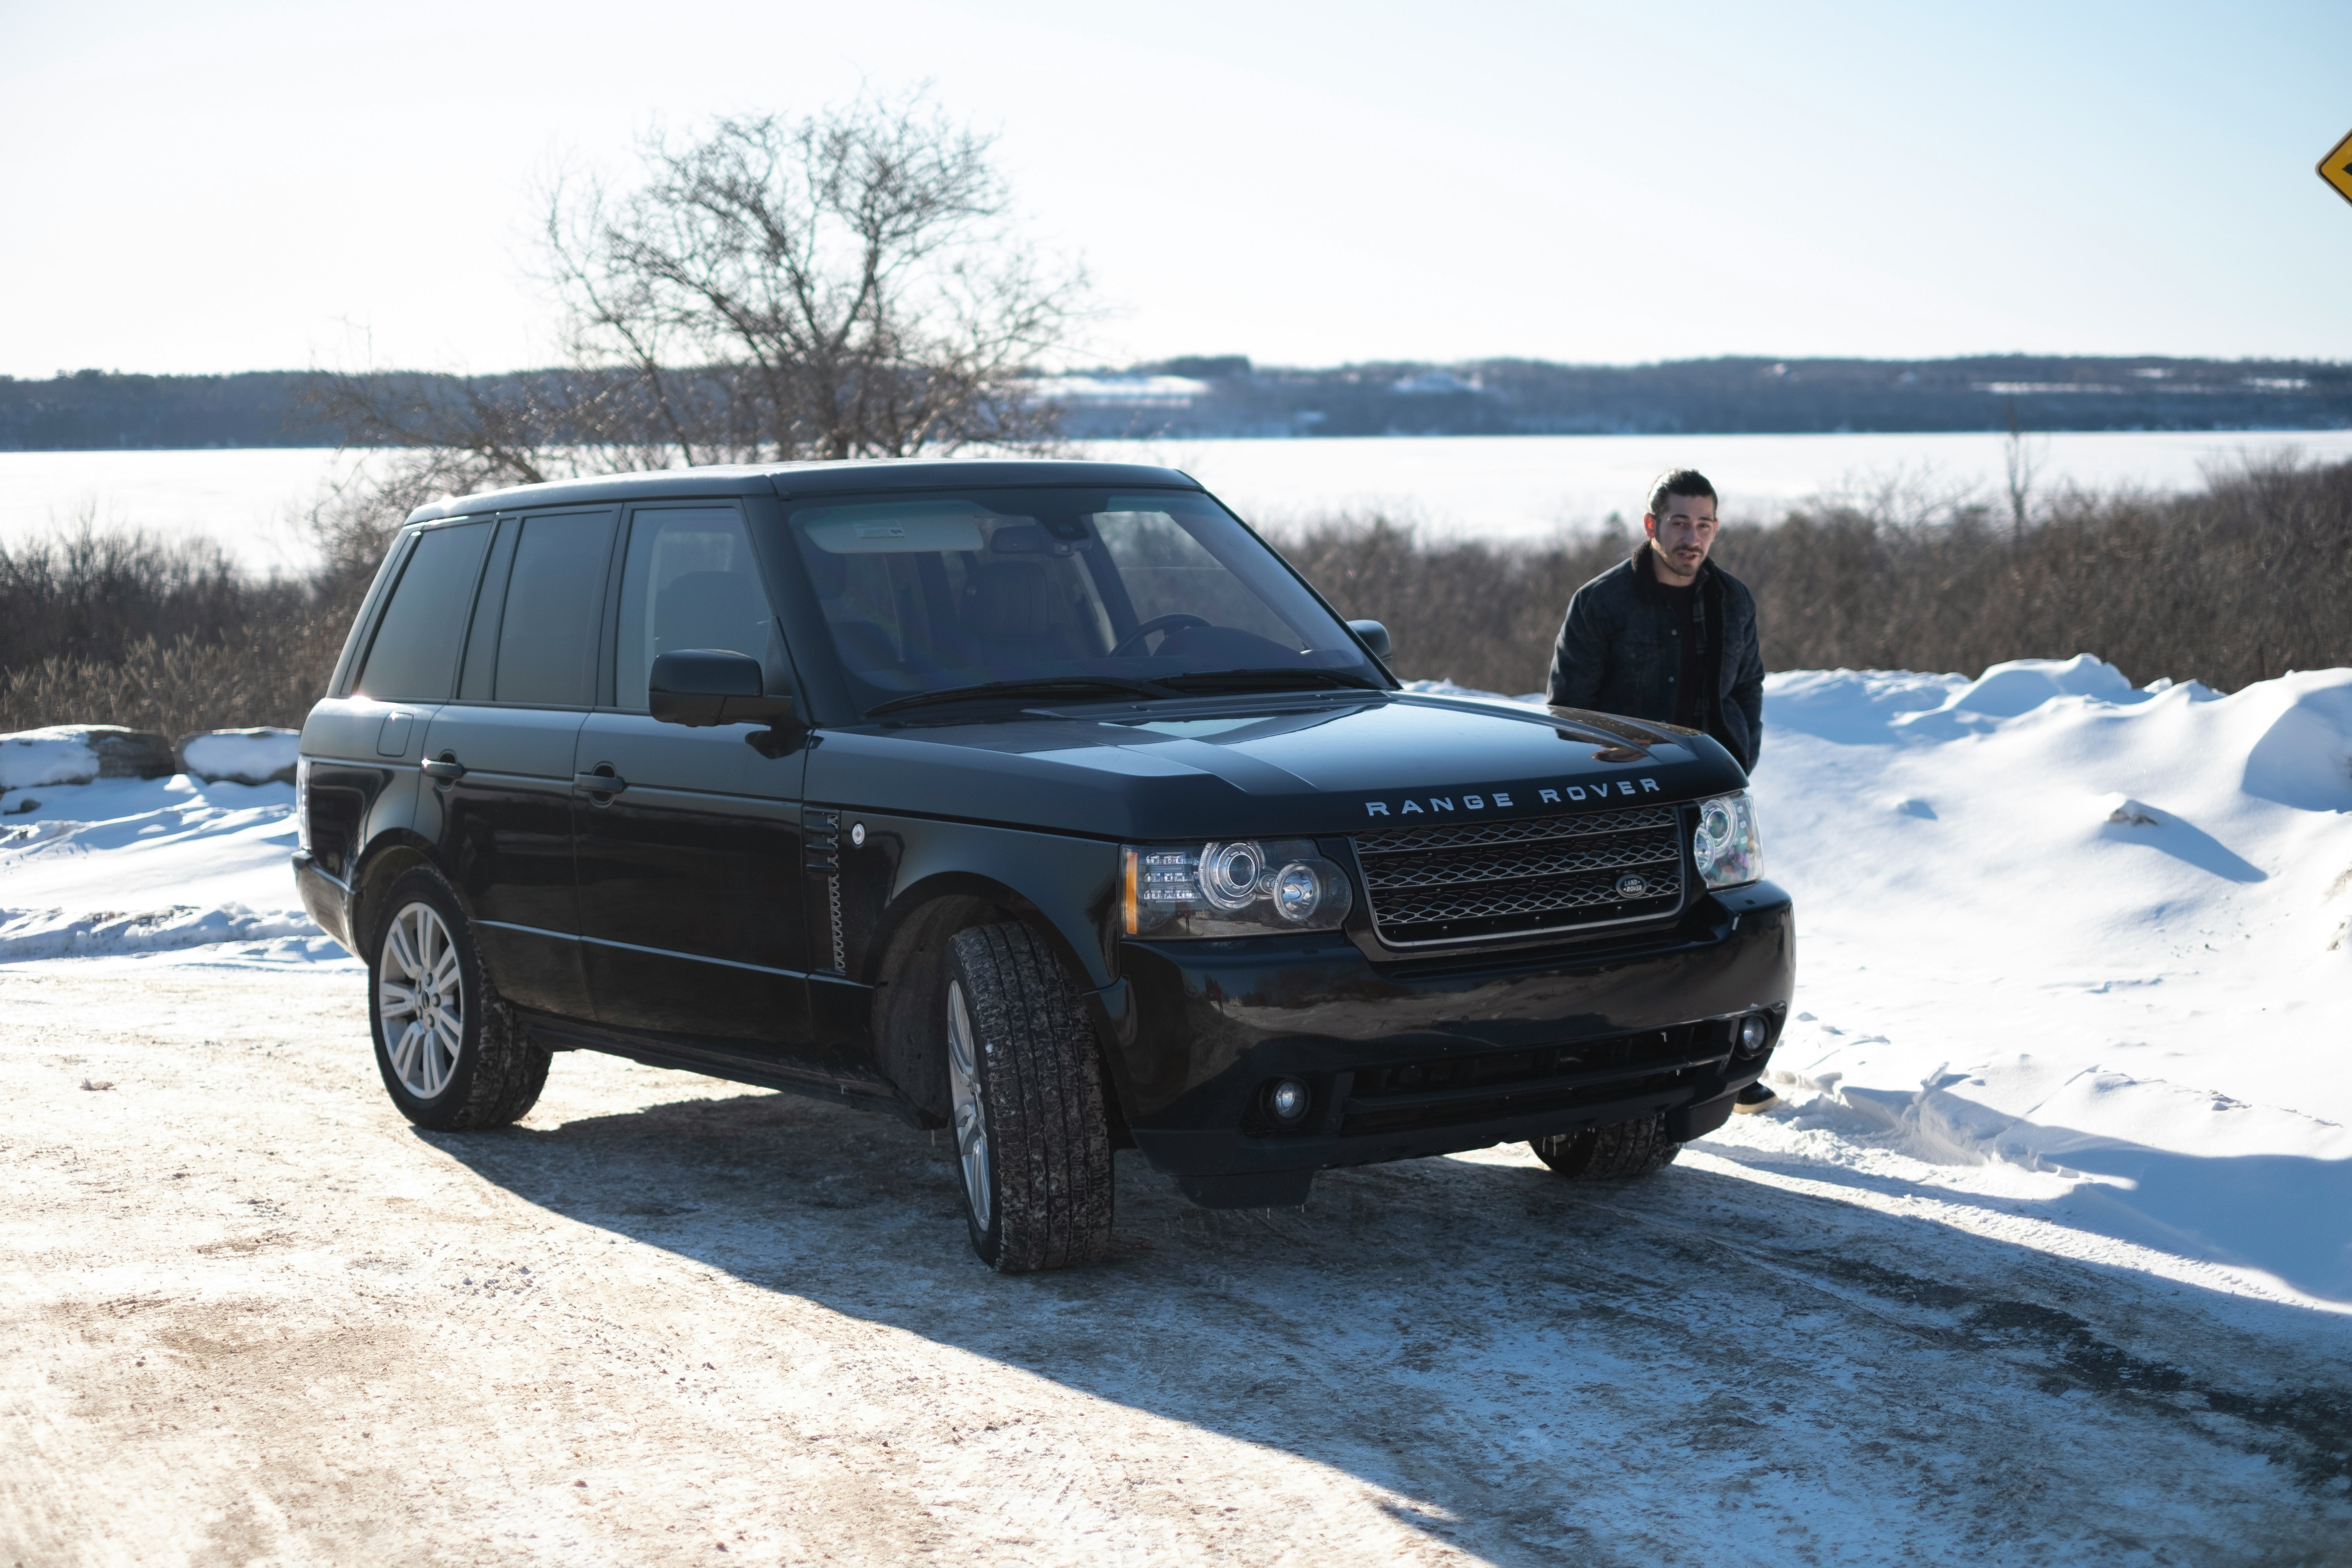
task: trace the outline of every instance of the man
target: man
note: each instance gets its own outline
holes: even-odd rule
[[[1582,585],[1570,599],[1550,666],[1549,700],[1552,705],[1596,710],[1701,731],[1717,740],[1743,768],[1752,770],[1760,750],[1762,668],[1754,599],[1746,586],[1706,559],[1718,530],[1717,493],[1708,479],[1694,469],[1675,468],[1660,475],[1652,486],[1643,521],[1645,542],[1631,558]],[[1777,1097],[1760,1082],[1742,1092],[1737,1110],[1760,1110]]]

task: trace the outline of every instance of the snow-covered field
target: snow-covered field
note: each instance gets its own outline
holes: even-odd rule
[[[2194,685],[2142,692],[2090,658],[2001,666],[1981,679],[1844,670],[1773,676],[1759,794],[1770,874],[1796,894],[1801,936],[1796,1020],[1773,1060],[1785,1104],[1696,1144],[1661,1178],[1611,1191],[1557,1184],[1520,1147],[1327,1176],[1300,1215],[1209,1215],[1123,1164],[1121,1259],[1047,1280],[996,1280],[966,1255],[944,1153],[885,1120],[583,1055],[560,1058],[542,1106],[516,1132],[467,1139],[410,1132],[373,1082],[357,965],[309,926],[291,895],[291,787],[169,779],[9,789],[0,808],[0,1428],[17,1434],[0,1476],[0,1556],[33,1561],[664,1560],[728,1545],[730,1560],[1647,1563],[2336,1563],[2352,1522],[2352,669],[2292,675],[2222,698]]]

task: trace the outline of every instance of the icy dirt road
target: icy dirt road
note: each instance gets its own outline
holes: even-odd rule
[[[2352,1320],[2198,1283],[2027,1208],[1801,1157],[1802,1109],[1740,1122],[1652,1182],[1606,1188],[1561,1184],[1517,1149],[1327,1175],[1304,1212],[1269,1216],[1196,1211],[1139,1166],[1122,1170],[1119,1258],[1060,1277],[996,1279],[970,1257],[944,1150],[887,1119],[582,1054],[559,1057],[545,1099],[520,1128],[478,1135],[421,1134],[400,1121],[374,1079],[353,967],[232,968],[87,957],[0,967],[0,1563],[902,1562],[1361,1563],[2288,1563],[2351,1562]]]

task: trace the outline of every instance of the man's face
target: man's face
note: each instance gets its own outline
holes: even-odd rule
[[[1703,564],[1718,530],[1715,501],[1706,496],[1668,495],[1663,514],[1644,514],[1644,529],[1658,557],[1656,563],[1670,578],[1685,581],[1693,577]]]

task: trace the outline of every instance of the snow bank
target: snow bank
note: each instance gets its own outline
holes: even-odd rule
[[[110,955],[173,951],[227,943],[265,944],[273,957],[301,958],[320,955],[314,943],[334,944],[300,911],[251,910],[234,902],[210,910],[185,905],[127,914],[108,911],[78,914],[63,910],[5,911],[0,921],[0,963],[78,955]]]
[[[1801,936],[1798,1005],[1773,1066],[1791,1109],[1727,1128],[1724,1141],[2043,1203],[2066,1211],[2068,1223],[2259,1277],[2307,1298],[2352,1304],[2352,1071],[2344,1004],[2352,994],[2352,669],[2291,674],[2223,697],[2194,683],[2135,689],[2112,666],[2084,658],[1998,665],[1979,678],[1848,670],[1777,674],[1767,680],[1764,755],[1755,777],[1771,875],[1796,894]],[[2044,1178],[2020,1189],[1989,1166]]]
[[[79,955],[167,955],[174,962],[284,963],[349,961],[301,910],[288,860],[297,838],[290,784],[210,782],[183,773],[157,779],[100,779],[12,791],[0,818],[0,963]]]

